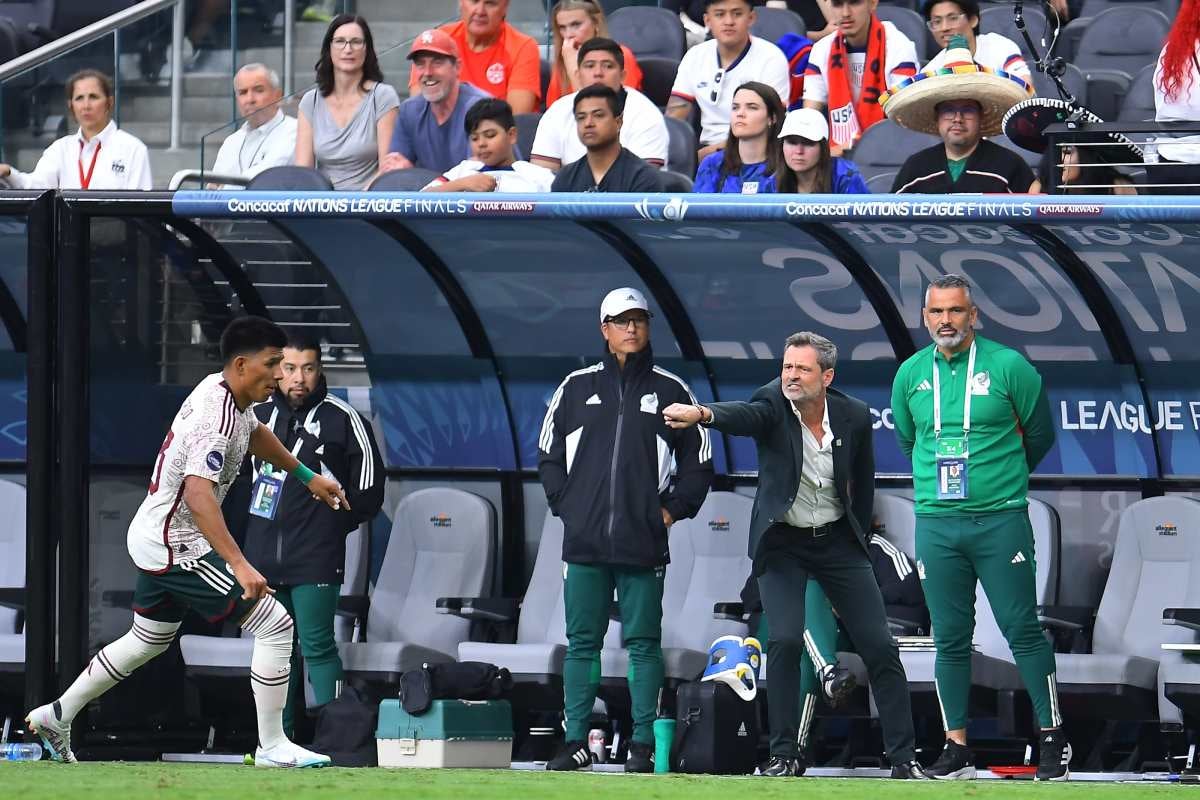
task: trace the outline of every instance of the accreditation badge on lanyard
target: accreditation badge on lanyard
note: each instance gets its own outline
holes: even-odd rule
[[[968,498],[968,437],[970,428],[971,388],[976,352],[976,343],[972,341],[968,356],[961,435],[943,435],[942,431],[940,382],[936,347],[933,358],[933,408],[935,443],[935,458],[937,482],[937,500],[964,500]]]
[[[274,471],[272,464],[264,462],[258,476],[253,485],[249,513],[272,521],[276,514],[281,495],[286,473]]]

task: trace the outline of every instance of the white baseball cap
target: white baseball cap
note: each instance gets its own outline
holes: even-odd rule
[[[639,290],[629,287],[624,287],[610,291],[605,297],[600,307],[600,321],[605,322],[608,318],[618,316],[626,311],[633,309],[643,310],[651,316],[645,296]]]
[[[823,113],[811,108],[803,108],[788,112],[778,138],[782,139],[791,136],[798,136],[813,142],[829,139],[829,131],[828,124]]]

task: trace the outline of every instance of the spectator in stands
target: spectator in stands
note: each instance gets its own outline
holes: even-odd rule
[[[461,56],[461,79],[494,96],[507,100],[516,114],[538,111],[541,92],[540,75],[540,56],[536,40],[516,29],[505,20],[510,0],[459,0],[460,21],[441,26],[455,41]],[[410,94],[415,88],[417,79],[415,69],[410,78]]]
[[[668,114],[687,121],[697,108],[700,116],[699,160],[724,147],[728,137],[731,108],[736,87],[753,78],[774,88],[783,103],[787,103],[790,92],[790,80],[787,59],[775,44],[751,35],[750,31],[757,17],[751,0],[705,0],[704,20],[713,38],[693,47],[684,56],[679,66],[667,110]]]
[[[804,78],[804,107],[813,108],[827,113],[831,129],[831,153],[839,157],[844,149],[851,148],[864,131],[884,117],[878,101],[887,88],[914,74],[919,66],[915,46],[893,23],[880,21],[875,12],[879,0],[830,0],[832,22],[839,28],[834,35],[825,37],[813,45]]]
[[[578,90],[589,84],[583,81],[579,70],[580,49],[584,43],[596,37],[609,37],[604,11],[595,0],[560,0],[550,12],[550,25],[553,35],[551,76],[544,103],[547,108],[563,96]],[[640,90],[642,86],[642,72],[633,53],[628,47],[621,45],[624,62],[624,85]]]
[[[963,35],[975,63],[996,71],[1002,71],[1016,75],[1027,82],[1032,82],[1031,72],[1017,43],[998,33],[979,33],[980,8],[978,0],[925,0],[922,9],[928,28],[943,49],[925,65],[925,70],[934,70],[942,67],[946,61],[950,39],[955,35]]]
[[[1115,168],[1117,164],[1140,164],[1143,160],[1142,150],[1125,135],[1115,132],[1105,133],[1074,131],[1056,138],[1054,148],[1045,132],[1049,126],[1076,118],[1087,124],[1103,124],[1103,120],[1089,110],[1056,98],[1035,97],[1015,105],[1003,118],[1003,132],[1015,146],[1043,155],[1038,167],[1038,179],[1043,190],[1061,194],[1137,194],[1131,180]],[[1060,170],[1056,187],[1054,179],[1056,170]]]
[[[752,194],[776,192],[775,181],[781,166],[782,158],[777,138],[787,111],[773,87],[752,80],[739,86],[733,96],[730,126],[725,147],[706,156],[698,167],[693,190],[697,193],[731,193]]]
[[[1095,163],[1096,155],[1093,148],[1079,148],[1067,144],[1060,149],[1061,162],[1054,158],[1053,151],[1047,151],[1039,163],[1038,174],[1039,183],[1044,187],[1052,185],[1051,170],[1061,169],[1054,194],[1134,195],[1138,193],[1131,180],[1116,169],[1103,163]]]
[[[492,96],[481,90],[460,80],[461,62],[459,49],[453,38],[442,29],[424,31],[414,39],[407,58],[413,63],[413,72],[417,77],[419,93],[408,98],[400,106],[397,121],[387,154],[382,163],[382,171],[415,167],[439,171],[447,170],[470,157],[470,147],[464,125],[468,110],[477,103]]]
[[[283,94],[278,74],[262,63],[251,63],[243,66],[234,77],[234,90],[239,113],[244,120],[243,125],[227,137],[220,147],[212,171],[218,175],[251,178],[268,168],[290,164],[294,158],[297,133],[297,120],[285,114],[280,104]],[[231,184],[224,188],[236,188]]]
[[[572,100],[578,136],[587,151],[585,157],[569,164],[559,171],[552,185],[553,192],[658,192],[660,187],[656,171],[633,153],[621,145],[622,110],[619,96],[611,87],[604,85],[591,85],[577,92]]]
[[[394,88],[384,83],[369,27],[361,16],[343,14],[334,18],[325,33],[316,70],[316,87],[307,91],[301,100],[295,159],[296,165],[317,168],[328,176],[337,190],[354,190],[364,188],[378,172],[380,163],[386,156],[396,122],[399,98]]]
[[[511,107],[506,101],[490,97],[475,104],[466,114],[464,128],[470,140],[471,157],[441,175],[425,187],[422,191],[513,192],[549,192],[555,176],[552,171],[525,161],[516,160],[515,151],[518,133]]]
[[[46,148],[32,172],[22,172],[7,164],[0,164],[0,178],[5,178],[13,189],[48,189],[149,190],[153,186],[147,148],[138,138],[118,128],[112,119],[114,100],[112,80],[105,74],[90,68],[71,74],[66,83],[67,108],[80,127],[76,133],[60,138]]]
[[[1153,77],[1155,104],[1155,120],[1161,122],[1200,122],[1200,6],[1200,0],[1182,0],[1165,45],[1161,51]],[[1167,184],[1151,190],[1156,194],[1196,194],[1200,185],[1200,134],[1171,140],[1160,139],[1157,148],[1157,163],[1147,169],[1151,184]]]
[[[888,117],[903,127],[940,136],[943,143],[917,152],[907,159],[896,176],[892,191],[899,193],[1036,193],[1041,189],[1030,168],[1016,152],[982,138],[1002,132],[1002,117],[1016,104],[1028,98],[1032,91],[1030,85],[982,70],[972,62],[963,37],[955,36],[946,66],[955,70],[947,75],[927,71],[900,83],[884,94],[880,102]]]
[[[788,112],[778,137],[782,142],[782,165],[776,176],[776,189],[779,193],[866,194],[870,191],[855,165],[848,160],[831,155],[828,140],[828,124],[823,114],[813,109],[799,109]]]
[[[624,83],[624,48],[610,38],[594,37],[579,47],[579,74],[584,86],[604,85],[616,92],[622,109],[621,144],[649,164],[660,167],[666,162],[669,138],[663,114],[645,95]],[[574,110],[574,93],[559,99],[544,113],[539,123],[532,147],[532,163],[556,171],[564,164],[576,161],[583,156],[585,149],[577,133]]]

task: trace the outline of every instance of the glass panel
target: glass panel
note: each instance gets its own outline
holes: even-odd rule
[[[17,218],[0,218],[0,302],[6,310],[0,329],[0,461],[23,462],[26,456],[26,353],[15,350],[9,326],[18,326],[23,334],[26,322],[27,292],[27,234],[25,220]]]

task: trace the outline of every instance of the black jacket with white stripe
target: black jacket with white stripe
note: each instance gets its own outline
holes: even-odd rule
[[[324,378],[301,408],[293,410],[282,393],[276,392],[271,401],[254,407],[257,416],[300,461],[316,473],[332,477],[342,485],[352,511],[336,511],[315,500],[303,484],[290,474],[286,477],[274,520],[248,515],[244,551],[249,561],[273,584],[289,586],[318,583],[341,583],[344,576],[345,535],[377,514],[383,502],[385,478],[381,456],[369,423],[345,401],[328,393]],[[261,462],[249,458],[250,480],[257,477]]]
[[[623,370],[610,352],[598,363],[568,375],[551,398],[539,439],[539,474],[552,512],[564,521],[563,560],[568,562],[653,567],[669,563],[668,533],[660,511],[665,507],[675,521],[695,516],[706,496],[713,476],[710,431],[697,427],[677,431],[666,426],[661,410],[672,403],[695,404],[695,398],[682,379],[654,364],[650,347],[628,356]]]

